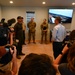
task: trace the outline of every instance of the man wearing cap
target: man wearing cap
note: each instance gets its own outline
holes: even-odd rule
[[[17,58],[20,59],[21,58],[20,55],[24,55],[26,54],[22,53],[22,49],[23,41],[23,35],[22,22],[21,21],[22,17],[20,16],[17,17],[17,22],[14,27],[15,34],[16,42],[18,42],[17,49]]]

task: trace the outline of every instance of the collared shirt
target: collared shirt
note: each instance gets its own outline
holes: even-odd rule
[[[56,42],[62,42],[66,36],[66,30],[64,26],[60,24],[56,25],[53,29],[52,34],[52,40]]]
[[[30,32],[35,32],[36,30],[35,31],[36,24],[37,23],[33,22],[30,21],[27,25],[29,29]]]

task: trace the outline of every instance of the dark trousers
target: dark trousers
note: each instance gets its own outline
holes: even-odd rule
[[[53,46],[54,58],[55,58],[61,53],[62,49],[62,42],[53,42]]]
[[[22,52],[22,42],[19,41],[16,47],[17,51],[17,55],[20,55]]]
[[[8,40],[7,41],[7,37],[0,37],[0,46],[2,46],[6,45]]]
[[[50,29],[50,43],[52,39],[52,31]]]
[[[23,31],[23,45],[25,42],[25,31]]]
[[[33,38],[33,42],[35,42],[35,32],[30,32],[30,30],[28,34],[29,36],[28,42],[29,41],[30,43],[31,40],[31,36]]]

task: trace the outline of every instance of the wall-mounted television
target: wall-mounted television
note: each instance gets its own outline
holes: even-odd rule
[[[71,23],[72,21],[73,9],[49,9],[48,14],[49,15],[48,22],[49,23],[53,24],[55,20],[55,18],[59,16],[59,18],[60,16],[62,20],[60,21],[63,23]]]

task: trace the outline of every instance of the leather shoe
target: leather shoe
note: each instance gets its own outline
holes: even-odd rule
[[[32,42],[35,44],[36,44],[36,42]]]

